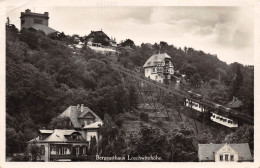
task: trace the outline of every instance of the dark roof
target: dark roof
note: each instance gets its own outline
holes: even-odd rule
[[[80,141],[86,141],[81,135],[78,131],[73,130],[61,129],[56,129],[54,130],[50,130],[48,131],[52,131],[54,132],[49,135],[49,136],[42,140],[38,139],[40,138],[38,137],[29,141],[30,142],[67,142],[72,141],[67,138],[67,136],[72,134],[75,133],[80,135],[79,140]]]
[[[198,157],[200,161],[214,161],[215,159],[214,153],[216,152],[226,144],[202,144],[198,144]],[[227,144],[228,145],[234,150],[238,153],[239,161],[251,161],[253,160],[248,143],[242,143],[240,144]]]
[[[242,106],[243,104],[243,102],[237,99],[234,99],[226,105],[227,107],[232,108],[238,108]]]
[[[35,24],[31,27],[36,30],[41,30],[47,35],[51,33],[57,32],[57,31],[45,25],[41,24]]]
[[[79,118],[85,118],[83,117],[89,113],[94,116],[96,122],[97,121],[101,119],[92,111],[92,110],[87,107],[84,107],[84,108],[83,112],[79,111],[81,110],[81,107],[75,106],[72,106],[68,107],[62,114],[61,113],[59,117],[66,117],[70,118],[70,119],[72,123],[75,128],[82,128],[82,124],[80,123]]]
[[[167,115],[161,112],[157,112],[153,113],[148,113],[149,118],[150,117],[161,118],[167,118]]]
[[[150,67],[157,66],[157,63],[160,62],[164,61],[166,57],[167,58],[171,59],[171,57],[166,53],[162,53],[160,54],[155,54],[150,57],[146,62],[143,67],[146,68],[146,67]],[[175,66],[174,63],[173,66]]]
[[[138,106],[140,109],[149,110],[155,110],[155,108],[158,109],[163,110],[161,109],[165,109],[165,108],[162,104],[158,103],[153,103],[152,105],[148,103],[143,103]]]
[[[48,13],[49,12],[45,12],[44,14],[29,12],[21,12],[21,18],[27,16],[34,16],[43,17],[47,19],[49,18]]]
[[[101,37],[105,37],[109,39],[110,41],[110,39],[102,30],[100,31],[91,31],[91,33],[86,37],[89,38],[98,36]]]

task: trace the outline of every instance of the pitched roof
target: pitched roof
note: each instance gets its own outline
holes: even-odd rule
[[[149,118],[150,117],[161,118],[167,118],[167,115],[161,112],[157,112],[153,113],[148,113]]]
[[[214,161],[215,159],[214,152],[216,152],[226,144],[198,144],[198,157],[200,161]],[[249,161],[253,160],[248,143],[242,143],[240,144],[228,144],[231,148],[237,152],[239,157],[239,161]]]
[[[84,107],[83,112],[80,111],[81,107],[73,106],[71,106],[69,107],[61,114],[60,115],[59,117],[64,118],[62,117],[66,117],[70,118],[70,119],[72,123],[75,128],[81,128],[82,126],[79,120],[79,118],[84,118],[85,115],[89,113],[95,117],[95,121],[101,120],[100,119],[92,110],[87,107]]]
[[[140,109],[153,110],[156,108],[157,109],[165,109],[165,108],[162,104],[158,103],[153,103],[152,105],[148,103],[143,103],[138,106]]]
[[[160,54],[155,54],[150,57],[146,62],[143,67],[146,68],[144,67],[149,67],[156,66],[158,62],[160,62],[164,60],[166,59],[164,58],[171,58],[167,53],[164,53]]]
[[[100,121],[95,122],[85,126],[85,127],[82,128],[84,129],[93,129],[98,128],[103,125],[103,123],[100,119]]]
[[[46,35],[54,32],[58,32],[57,31],[45,25],[39,24],[35,24],[31,27],[37,30],[42,30]]]
[[[38,139],[40,138],[38,137],[29,141],[30,142],[36,142],[34,141],[39,142],[44,141],[44,142],[48,141],[46,142],[67,142],[72,140],[69,140],[66,136],[70,135],[74,133],[80,134],[81,135],[78,131],[72,130],[60,129],[51,130],[53,131],[53,133],[44,139],[42,140]],[[87,141],[81,136],[80,135],[80,140],[83,141]]]
[[[96,37],[96,36],[101,37],[105,37],[109,39],[110,39],[102,30],[100,31],[91,31],[91,32],[87,37],[87,38]]]
[[[49,134],[53,133],[54,130],[39,130],[39,132],[45,134]]]
[[[237,99],[235,99],[233,100],[227,104],[227,107],[232,108],[238,108],[242,106],[243,104],[243,102]]]

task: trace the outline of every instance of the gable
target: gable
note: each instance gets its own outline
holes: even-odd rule
[[[89,112],[87,113],[83,116],[81,118],[95,119],[95,117]]]
[[[237,153],[234,149],[229,146],[229,145],[226,144],[224,145],[219,149],[216,151],[214,152],[217,154],[229,153],[232,154],[237,154]]]

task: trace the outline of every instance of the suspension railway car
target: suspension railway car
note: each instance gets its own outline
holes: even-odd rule
[[[238,127],[238,123],[234,120],[228,117],[229,111],[232,109],[224,107],[221,105],[214,103],[216,104],[212,104],[210,101],[211,105],[215,106],[215,109],[212,111],[210,111],[211,117],[210,115],[210,120],[217,123],[230,128],[234,128]],[[197,111],[202,113],[207,112],[207,108],[203,104],[199,103],[203,100],[203,96],[197,93],[191,91],[187,91],[188,94],[193,100],[189,99],[190,98],[185,98],[184,103],[184,105]],[[225,109],[220,111],[224,111],[224,113],[223,114],[218,113],[219,109]],[[195,102],[194,100],[195,98],[196,100]],[[203,102],[205,103],[204,100]]]

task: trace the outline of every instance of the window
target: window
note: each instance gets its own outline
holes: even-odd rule
[[[234,161],[234,155],[230,155],[230,161]]]
[[[60,148],[57,148],[57,155],[63,155],[67,154],[68,148],[64,147]]]
[[[76,155],[79,155],[79,147],[77,147],[76,150]]]
[[[228,154],[225,154],[225,161],[226,161],[230,160],[229,159],[228,160],[229,156]]]
[[[153,72],[156,72],[156,68],[153,68]]]
[[[25,22],[25,20],[23,18],[21,21],[21,24],[24,24]]]
[[[218,160],[223,161],[223,155],[220,155],[220,159]]]
[[[72,137],[73,140],[77,140],[78,139],[78,135],[77,134],[73,134]]]
[[[87,147],[85,145],[83,148],[83,155],[86,155],[87,151]]]
[[[41,149],[40,152],[41,150],[41,155],[45,155],[45,149],[44,145],[41,145]]]
[[[43,20],[35,19],[34,18],[34,23],[37,24],[43,24]]]

